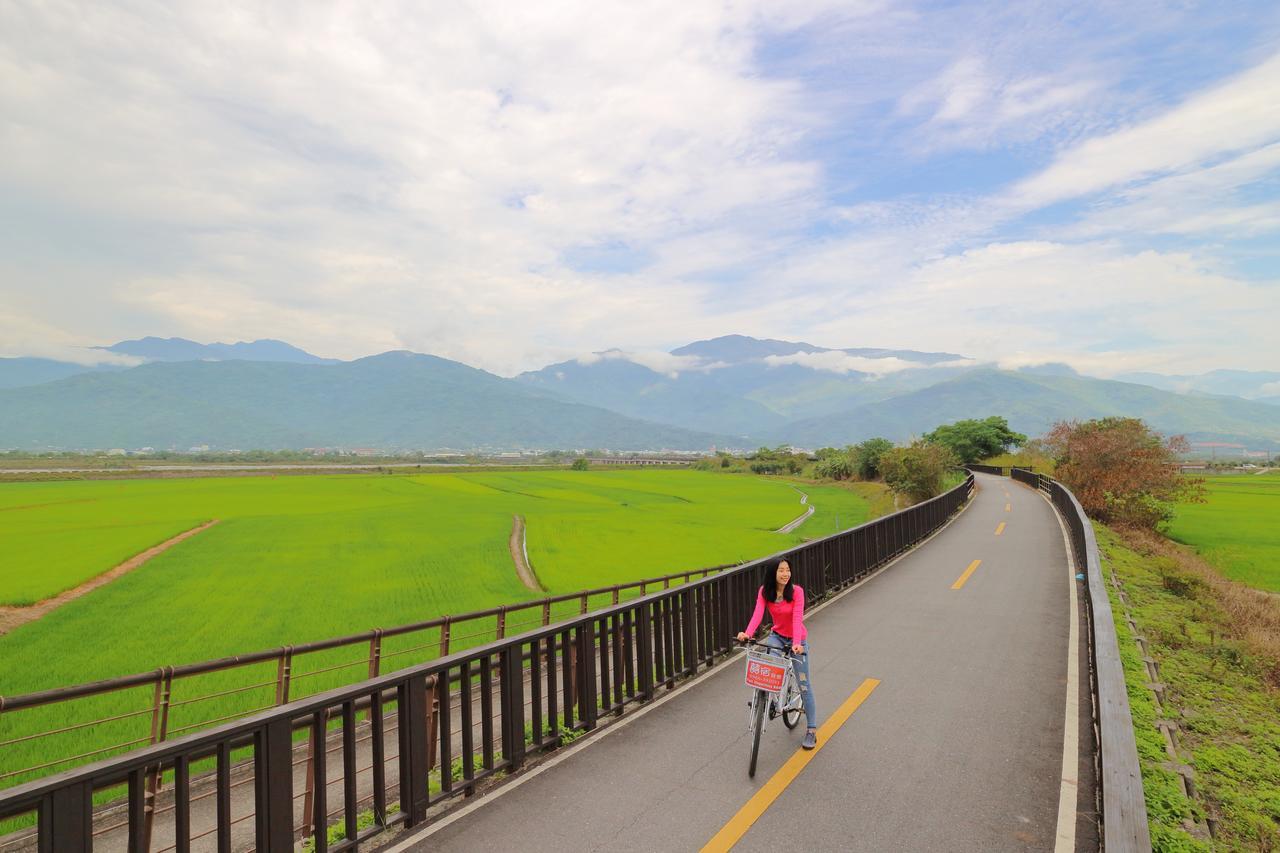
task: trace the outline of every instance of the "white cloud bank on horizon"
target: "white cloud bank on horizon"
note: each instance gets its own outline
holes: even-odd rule
[[[101,4],[0,7],[0,183],[20,230],[0,255],[0,354],[64,353],[145,333],[206,340],[280,338],[320,355],[348,358],[401,347],[438,354],[508,375],[610,346],[676,372],[663,348],[728,333],[863,346],[955,351],[987,362],[1039,356],[1103,375],[1137,368],[1173,372],[1280,364],[1280,351],[1260,318],[1280,304],[1280,279],[1236,272],[1225,236],[1269,237],[1280,229],[1277,192],[1256,193],[1280,172],[1280,55],[1163,103],[1124,104],[1126,93],[1107,90],[1109,62],[1074,59],[1060,71],[1021,67],[935,29],[918,9],[815,2],[781,7],[761,1],[727,6],[611,3],[434,8],[428,16],[416,4],[227,6],[176,4],[162,17]],[[828,132],[873,136],[886,118],[907,123],[915,158],[940,150],[988,151],[1045,140],[1054,146],[1040,171],[997,186],[927,197],[906,193],[844,205],[827,196],[839,167],[808,143]],[[840,78],[838,89],[859,102],[847,113],[831,111],[819,80],[763,72],[761,56],[772,40],[825,29],[905,62],[902,80]],[[643,263],[589,271],[566,260],[578,246],[629,246]],[[1009,227],[1022,214],[1086,197],[1091,205],[1070,221],[1029,232]],[[1199,242],[1153,244],[1153,233]]]

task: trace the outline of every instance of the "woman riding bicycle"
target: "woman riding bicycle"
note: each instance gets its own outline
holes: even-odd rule
[[[744,642],[754,635],[762,620],[766,607],[772,619],[772,630],[764,643],[773,648],[790,648],[794,655],[793,664],[800,687],[807,724],[807,729],[802,745],[805,749],[815,749],[817,716],[809,675],[809,662],[807,632],[803,624],[804,598],[803,588],[792,583],[791,569],[787,560],[781,559],[774,568],[772,582],[768,581],[759,589],[754,613],[746,630],[737,635],[738,640]]]

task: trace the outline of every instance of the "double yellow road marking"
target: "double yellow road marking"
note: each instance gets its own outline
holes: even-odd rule
[[[702,849],[702,853],[718,853],[730,850],[783,792],[867,698],[881,682],[877,679],[867,678],[844,702],[835,713],[817,731],[818,746],[812,750],[797,750],[787,761]]]

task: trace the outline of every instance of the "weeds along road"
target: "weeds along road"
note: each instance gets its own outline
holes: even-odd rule
[[[1064,739],[1069,709],[1082,699],[1078,682],[1068,698],[1068,658],[1080,652],[1069,644],[1073,580],[1057,515],[1037,492],[998,477],[980,475],[973,503],[939,535],[807,620],[813,648],[811,666],[822,730],[818,751],[806,762],[799,748],[803,726],[790,733],[776,720],[763,735],[757,777],[747,778],[746,690],[739,658],[593,739],[395,846],[394,850],[662,850],[736,849],[1019,851],[1054,850],[1061,829],[1064,849],[1072,849],[1077,821],[1084,837],[1092,820],[1092,788],[1074,789],[1081,757]]]

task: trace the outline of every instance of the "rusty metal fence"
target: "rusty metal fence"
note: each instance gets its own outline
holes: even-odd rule
[[[434,805],[474,793],[478,785],[520,768],[529,754],[543,752],[596,727],[603,716],[621,714],[730,652],[733,634],[747,621],[769,560],[785,555],[813,602],[854,583],[928,536],[964,505],[974,488],[971,474],[962,484],[931,500],[795,549],[729,569],[708,569],[467,615],[468,623],[494,619],[493,640],[462,650],[449,647],[458,619],[442,619],[349,637],[6,700],[3,714],[114,690],[149,689],[153,702],[131,716],[150,716],[150,733],[126,753],[0,791],[0,821],[17,818],[35,826],[0,840],[0,848],[78,851],[100,846],[134,850],[186,851],[203,839],[220,851],[232,849],[287,850],[307,838],[317,851],[344,850],[391,827],[420,825]],[[174,681],[210,667],[226,667],[274,665],[275,676],[252,686],[274,692],[268,705],[234,721],[206,720],[204,732],[172,724]],[[367,680],[301,698],[290,694],[301,674],[295,669],[300,655],[358,647],[361,658],[327,665],[331,672],[358,665],[367,668]],[[427,631],[439,658],[382,674],[390,658],[427,644],[387,653],[387,639]],[[561,617],[554,605],[572,601],[575,612]],[[598,610],[587,609],[599,594],[610,599]],[[510,619],[532,609],[533,620]],[[626,601],[622,591],[635,589],[638,597]]]

